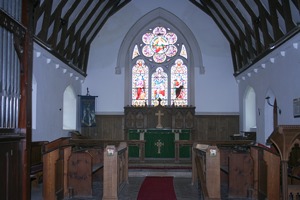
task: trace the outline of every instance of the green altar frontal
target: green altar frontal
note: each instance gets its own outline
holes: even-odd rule
[[[141,140],[145,141],[145,150],[144,154],[145,158],[175,158],[175,141],[182,140],[191,140],[191,130],[187,129],[181,130],[183,129],[131,129],[128,133],[129,140]],[[182,146],[179,150],[179,158],[190,158],[191,151],[191,147],[187,146]],[[129,158],[139,158],[140,150],[138,146],[129,146]]]

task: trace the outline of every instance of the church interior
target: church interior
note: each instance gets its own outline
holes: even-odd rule
[[[300,0],[150,0],[0,0],[0,85],[1,89],[0,138],[0,196],[4,199],[105,199],[281,199],[285,200],[300,199],[300,66]],[[160,183],[165,185],[154,187]]]

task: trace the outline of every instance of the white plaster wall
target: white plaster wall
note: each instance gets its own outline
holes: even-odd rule
[[[33,68],[33,74],[35,81],[36,79],[37,87],[36,105],[32,105],[36,107],[36,113],[32,113],[34,119],[36,119],[36,128],[32,130],[32,140],[35,141],[42,140],[46,140],[51,141],[58,138],[68,136],[68,131],[63,129],[63,94],[67,86],[71,85],[73,88],[75,93],[79,95],[81,94],[81,87],[84,77],[60,61],[41,47],[38,44],[34,43]]]
[[[97,102],[96,112],[104,114],[117,113],[123,114],[124,102],[124,93],[129,92],[124,90],[124,66],[121,66],[122,74],[115,74],[115,68],[117,64],[118,53],[123,39],[134,23],[147,13],[155,9],[160,7],[178,16],[191,30],[194,34],[199,44],[202,54],[203,63],[206,71],[204,75],[200,75],[198,65],[195,71],[195,92],[196,112],[200,113],[238,113],[239,106],[238,95],[238,87],[234,78],[229,45],[226,39],[211,18],[204,13],[190,2],[186,1],[176,1],[176,3],[172,0],[153,0],[149,1],[133,0],[108,20],[108,21],[103,27],[91,46],[88,65],[87,77],[82,88],[82,93],[85,93],[87,86],[92,95],[98,95]]]
[[[257,141],[264,144],[271,133],[273,129],[272,120],[272,110],[273,108],[268,105],[265,97],[269,95],[269,92],[273,93],[277,101],[277,105],[282,110],[281,114],[278,114],[278,125],[300,125],[300,118],[294,118],[293,113],[293,99],[300,97],[300,49],[299,51],[300,43],[300,35],[298,34],[287,42],[277,48],[271,53],[255,64],[250,68],[238,76],[236,78],[239,83],[240,109],[240,116],[243,116],[243,107],[242,103],[244,94],[249,85],[253,88],[256,95],[256,105],[257,111],[256,110],[257,135]],[[241,124],[244,120],[240,120]],[[240,127],[244,127],[242,123]],[[274,64],[272,61],[274,58]]]

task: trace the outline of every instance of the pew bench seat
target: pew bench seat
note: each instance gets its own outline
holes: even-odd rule
[[[31,143],[31,154],[30,173],[30,179],[32,183],[33,186],[37,186],[42,180],[43,170],[43,157],[42,153],[43,151],[44,145],[48,143],[48,141],[35,141]]]
[[[32,186],[36,187],[42,180],[43,170],[43,164],[42,162],[31,166],[30,169],[30,179],[32,183]]]

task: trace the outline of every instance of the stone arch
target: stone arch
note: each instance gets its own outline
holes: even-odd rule
[[[188,46],[187,50],[190,56],[189,66],[191,66],[190,73],[193,74],[196,67],[200,68],[200,73],[203,74],[205,72],[202,59],[202,54],[200,48],[196,39],[192,32],[186,24],[175,15],[161,8],[158,8],[145,15],[133,25],[124,38],[121,45],[118,55],[117,65],[115,69],[115,74],[120,74],[122,70],[120,69],[124,67],[125,79],[125,91],[129,91],[130,80],[131,76],[129,68],[130,64],[130,54],[128,50],[132,47],[133,42],[136,37],[140,33],[143,28],[159,21],[163,21],[178,30],[183,37],[186,42]],[[190,75],[190,83],[191,81],[190,90],[190,104],[194,105],[194,76]],[[129,105],[130,100],[129,95],[125,92],[125,105]]]

